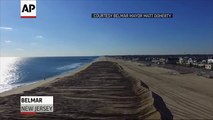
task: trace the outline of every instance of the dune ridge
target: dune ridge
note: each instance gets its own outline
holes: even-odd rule
[[[158,119],[162,118],[160,112],[155,107],[153,96],[152,92],[137,80],[128,75],[123,69],[123,68],[116,63],[108,61],[96,61],[90,65],[90,66],[74,75],[61,78],[44,86],[38,87],[34,89],[18,94],[6,96],[0,98],[0,119],[59,119],[104,119],[108,120],[110,119],[114,120],[127,119]],[[19,100],[22,95],[49,96],[54,96],[54,113],[39,113],[34,116],[26,116],[20,115],[20,105]]]

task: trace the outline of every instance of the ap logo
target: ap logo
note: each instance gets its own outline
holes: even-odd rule
[[[36,0],[21,0],[21,4],[20,9],[21,18],[36,18]]]

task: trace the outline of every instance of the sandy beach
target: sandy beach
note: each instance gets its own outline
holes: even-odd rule
[[[213,95],[212,80],[207,78],[197,76],[193,74],[171,74],[175,72],[168,69],[156,67],[148,67],[140,63],[132,62],[102,57],[67,76],[52,80],[43,81],[30,85],[11,90],[0,94],[0,116],[4,119],[30,119],[39,119],[43,118],[48,119],[56,119],[60,117],[62,119],[146,119],[213,119]],[[54,96],[54,113],[40,113],[34,116],[24,116],[20,115],[20,108],[19,97],[25,95],[43,95]]]
[[[162,116],[160,112],[159,113],[159,108],[155,106],[155,100],[152,96],[153,93],[146,87],[148,86],[143,86],[141,82],[131,77],[115,62],[97,60],[83,70],[73,75],[68,76],[44,83],[40,83],[40,86],[30,90],[25,91],[22,93],[1,97],[0,102],[0,107],[2,108],[0,112],[1,119],[59,119],[108,119],[146,119],[159,119],[163,117],[170,117],[168,116]],[[54,113],[39,113],[34,116],[26,116],[20,115],[20,104],[19,100],[22,95],[29,96],[35,95],[40,96],[54,96]]]
[[[9,96],[7,95],[22,93],[25,91],[31,90],[37,87],[39,87],[44,86],[57,81],[61,79],[58,78],[62,78],[67,76],[71,76],[83,70],[89,66],[94,62],[104,59],[105,58],[100,57],[98,58],[97,58],[93,61],[78,68],[74,70],[72,70],[62,74],[48,78],[47,78],[44,80],[39,80],[36,82],[26,85],[20,86],[4,92],[0,93],[0,97]]]
[[[178,74],[176,71],[158,67],[147,67],[146,65],[139,63],[128,61],[118,60],[112,59],[108,59],[108,60],[116,62],[120,65],[127,71],[129,75],[134,76],[134,78],[142,81],[148,86],[151,91],[159,95],[163,100],[167,107],[171,112],[174,119],[213,119],[213,89],[212,84],[213,86],[213,80],[211,79],[200,76],[198,76],[194,74]]]

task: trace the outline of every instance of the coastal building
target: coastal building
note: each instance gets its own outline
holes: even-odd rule
[[[188,57],[179,57],[179,59],[178,63],[182,65],[186,65],[187,63],[191,62],[191,59],[190,61]]]
[[[213,64],[205,64],[205,69],[212,70],[213,70]]]
[[[202,60],[202,63],[207,63],[207,60]]]
[[[208,59],[207,62],[209,64],[213,64],[213,59]]]
[[[166,63],[166,59],[164,58],[160,58],[157,63],[158,64],[165,64]]]
[[[187,62],[188,64],[192,64],[193,62],[192,58],[189,58]]]
[[[153,58],[151,62],[154,63],[158,64],[156,63],[158,63],[158,60],[154,58]]]
[[[198,67],[203,68],[205,67],[205,64],[201,63],[200,64],[199,62]]]
[[[179,64],[183,64],[184,63],[184,59],[181,57],[179,57]]]

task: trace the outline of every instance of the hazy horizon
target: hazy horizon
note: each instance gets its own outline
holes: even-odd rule
[[[113,1],[95,0],[91,1],[79,0],[49,0],[41,1],[37,0],[37,18],[33,19],[26,19],[20,18],[20,0],[15,1],[1,0],[0,9],[0,56],[4,57],[23,57],[68,56],[92,56],[115,55],[151,55],[186,54],[213,54],[213,20],[212,7],[213,1],[209,0],[178,0],[174,1],[166,0],[138,0],[134,1],[128,0],[124,1],[120,0]],[[91,18],[91,13],[173,13],[174,18],[168,19],[95,19]]]

